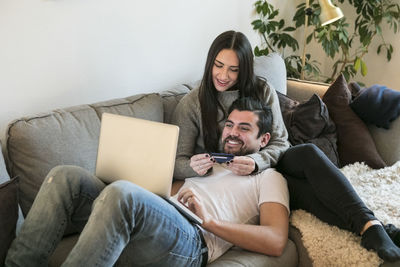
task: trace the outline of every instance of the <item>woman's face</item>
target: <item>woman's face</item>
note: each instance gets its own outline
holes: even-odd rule
[[[214,85],[217,91],[223,92],[224,91],[229,90],[232,86],[236,84],[238,78],[239,70],[239,60],[235,51],[231,49],[223,49],[216,56],[212,70],[212,76]]]

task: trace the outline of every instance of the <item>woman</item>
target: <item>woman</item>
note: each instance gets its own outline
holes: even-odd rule
[[[174,175],[176,179],[205,175],[210,172],[215,161],[208,153],[221,151],[220,134],[229,107],[234,100],[240,97],[252,97],[263,101],[269,105],[273,112],[273,125],[270,142],[267,147],[256,153],[244,156],[236,156],[227,166],[237,175],[247,175],[277,166],[279,171],[283,173],[287,181],[290,194],[290,205],[292,209],[303,209],[312,213],[320,219],[328,223],[353,232],[362,235],[361,244],[368,249],[374,249],[383,260],[394,261],[400,260],[400,231],[391,225],[390,237],[372,211],[368,209],[343,175],[316,146],[308,144],[289,148],[287,132],[283,122],[276,92],[268,86],[266,81],[255,76],[253,68],[253,55],[251,45],[245,36],[241,32],[228,31],[219,35],[212,44],[209,50],[206,62],[204,74],[199,88],[193,90],[180,101],[174,113],[174,123],[180,126],[180,134]]]
[[[177,154],[174,177],[178,179],[182,179],[205,174],[211,168],[213,163],[205,152],[215,152],[220,151],[219,144],[220,133],[227,115],[227,111],[234,100],[240,97],[254,97],[268,104],[273,112],[273,129],[270,144],[261,152],[242,157],[236,157],[234,162],[231,166],[235,173],[241,175],[247,175],[258,170],[263,170],[271,166],[276,165],[283,152],[289,147],[288,136],[282,117],[276,92],[268,86],[265,80],[261,80],[254,75],[253,68],[253,55],[251,46],[244,34],[231,31],[222,34],[214,40],[209,51],[206,63],[204,75],[199,88],[193,90],[181,100],[174,114],[174,120],[180,127],[179,144]],[[193,158],[191,163],[190,157],[199,153],[203,153]]]

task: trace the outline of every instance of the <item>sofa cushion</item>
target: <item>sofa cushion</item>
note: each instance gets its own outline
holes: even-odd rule
[[[369,130],[376,145],[377,150],[387,165],[392,165],[400,160],[400,140],[399,136],[400,130],[400,117],[390,123],[390,131],[383,128],[379,128],[374,125],[368,125]]]
[[[289,134],[289,140],[292,145],[307,143],[312,143],[319,147],[333,163],[337,166],[339,165],[339,161],[336,143],[337,141],[336,128],[334,123],[330,118],[328,110],[326,106],[319,96],[315,94],[307,101],[301,103],[290,98],[282,94],[278,93],[279,100],[284,122]]]
[[[298,266],[298,257],[296,247],[292,240],[288,240],[286,247],[282,255],[278,257],[269,256],[248,251],[235,247],[229,250],[219,258],[206,266],[213,267],[232,267],[255,266],[266,266],[271,267],[275,266],[278,267],[283,266],[287,267],[292,266]]]
[[[90,105],[84,105],[58,110],[45,114],[19,119],[10,124],[7,131],[7,148],[11,176],[20,176],[20,205],[25,216],[28,212],[44,178],[51,169],[58,165],[75,165],[80,166],[94,173],[96,160],[100,125],[100,117],[103,112],[115,113],[158,121],[163,121],[163,109],[161,99],[158,94],[142,94],[126,98],[107,101]]]
[[[340,162],[341,166],[357,162],[364,162],[371,167],[377,169],[387,166],[386,165],[377,151],[374,141],[367,127],[364,123],[354,112],[349,106],[351,99],[351,94],[348,88],[347,83],[342,73],[328,89],[322,99],[328,107],[329,113],[333,120],[337,128],[338,141],[337,143]]]
[[[5,258],[7,254],[8,249],[16,234],[16,228],[18,217],[18,178],[15,178],[0,184],[0,266],[3,266]]]
[[[265,78],[272,87],[277,91],[281,93],[286,95],[287,89],[286,85],[287,81],[286,76],[286,67],[283,59],[281,55],[277,53],[271,53],[266,56],[255,57],[254,62],[254,71],[256,75]]]
[[[243,250],[237,247],[234,247],[229,250],[223,255],[215,261],[207,265],[211,267],[250,266],[258,267],[259,266],[288,266],[286,267],[294,266],[298,266],[298,262],[299,256],[297,252],[296,246],[293,241],[289,239],[283,254],[279,257],[268,256],[248,251]],[[79,235],[72,235],[64,238],[57,247],[49,261],[49,266],[52,267],[60,266],[64,261],[73,247],[77,242]],[[131,258],[128,249],[121,254],[115,266],[132,266]]]

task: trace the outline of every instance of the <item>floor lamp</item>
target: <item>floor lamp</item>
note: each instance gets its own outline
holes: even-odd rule
[[[340,8],[339,8],[335,6],[331,3],[331,0],[319,0],[319,3],[321,8],[321,12],[320,16],[321,26],[324,26],[331,23],[335,22],[335,21],[340,19],[344,16],[343,13]],[[306,0],[305,15],[305,22],[304,37],[303,44],[302,65],[300,78],[304,81],[304,73],[305,61],[306,53],[305,53],[307,33],[308,21],[309,17],[312,13],[312,12],[309,6],[309,0]]]

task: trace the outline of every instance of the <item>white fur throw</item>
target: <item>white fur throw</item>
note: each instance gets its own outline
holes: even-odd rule
[[[365,249],[360,244],[360,237],[352,233],[327,224],[321,221],[314,216],[302,210],[297,210],[292,213],[291,218],[291,223],[300,230],[303,242],[315,267],[330,266],[379,266],[383,261],[378,257],[376,253]],[[361,198],[371,210],[375,213],[376,217],[384,223],[391,223],[399,227],[400,223],[400,161],[391,166],[378,170],[374,170],[362,163],[356,163],[343,167],[341,170],[349,180]]]

